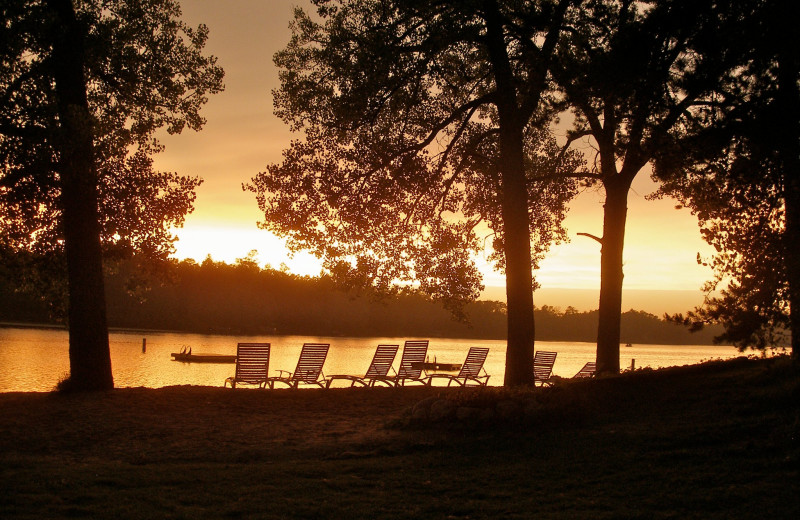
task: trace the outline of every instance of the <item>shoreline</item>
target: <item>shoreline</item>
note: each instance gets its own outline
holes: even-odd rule
[[[237,337],[312,337],[335,338],[339,339],[354,338],[362,339],[366,338],[381,337],[392,338],[396,336],[329,334],[299,334],[265,333],[207,332],[202,332],[178,330],[117,327],[109,327],[109,333],[132,334],[179,334],[206,336]],[[12,322],[0,322],[0,329],[7,328],[57,330],[68,332],[68,328],[64,325],[44,323]],[[704,346],[709,347],[732,348],[732,346],[701,342],[659,343],[637,342],[633,343],[621,342],[621,353],[630,344],[637,346],[657,345],[676,346]],[[444,335],[436,335],[430,334],[424,337],[435,339],[448,339],[468,341],[473,340],[498,341],[505,341],[507,338],[483,337],[459,337]],[[549,339],[536,339],[537,342],[560,343],[594,343],[594,341]]]

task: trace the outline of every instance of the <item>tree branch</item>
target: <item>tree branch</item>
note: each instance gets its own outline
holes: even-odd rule
[[[572,143],[584,137],[591,136],[593,135],[592,131],[588,129],[583,130],[574,132],[568,132],[567,141],[561,149],[559,153],[558,159],[561,160],[564,156],[570,147]]]
[[[595,240],[596,241],[602,245],[603,243],[603,239],[592,234],[580,232],[576,234],[580,236],[585,236]]]

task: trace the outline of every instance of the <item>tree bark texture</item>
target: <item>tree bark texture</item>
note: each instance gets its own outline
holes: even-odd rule
[[[522,130],[501,130],[502,198],[502,211],[505,235],[506,282],[507,304],[507,338],[506,369],[504,382],[505,386],[533,385],[533,364],[535,333],[533,306],[530,237],[527,194],[527,188],[524,174],[522,140]]]
[[[67,263],[69,296],[68,311],[70,372],[68,388],[72,390],[100,390],[113,388],[107,324],[98,209],[97,174],[93,154],[92,120],[88,105],[83,67],[83,32],[70,0],[48,0],[48,5],[54,16],[53,51],[54,75],[60,125],[59,155],[61,183],[61,201],[65,251]]]
[[[606,194],[601,255],[601,281],[599,305],[599,316],[596,360],[598,373],[618,373],[620,369],[620,336],[621,304],[623,281],[623,261],[624,239],[627,214],[627,197],[631,182],[619,176],[616,176],[610,180],[604,182]]]
[[[485,3],[488,54],[493,68],[497,97],[496,103],[499,119],[501,198],[504,235],[507,306],[507,340],[505,386],[534,385],[533,363],[535,332],[533,308],[530,233],[527,193],[524,165],[524,119],[520,111],[514,79],[502,30],[499,9],[496,2],[490,0]]]
[[[789,289],[791,344],[791,356],[796,361],[800,360],[800,90],[798,83],[800,72],[800,54],[794,46],[787,46],[778,52],[778,111],[785,119],[785,125],[778,134],[778,147],[784,179],[785,228],[784,235],[784,257]]]

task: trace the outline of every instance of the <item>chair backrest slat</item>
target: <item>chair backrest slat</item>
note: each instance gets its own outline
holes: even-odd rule
[[[466,359],[457,377],[459,378],[464,377],[478,377],[488,355],[489,348],[481,347],[471,347],[469,351]]]
[[[549,379],[552,373],[552,369],[558,352],[540,351],[536,351],[534,358],[534,372],[535,380],[541,381],[545,381]]]
[[[384,377],[387,375],[393,364],[396,354],[399,349],[399,345],[378,345],[370,365],[365,375],[365,379]]]
[[[235,380],[245,382],[259,382],[267,380],[270,354],[270,343],[237,343],[237,350]]]
[[[594,376],[596,369],[596,362],[587,362],[573,378],[588,378]]]
[[[296,369],[293,374],[292,379],[308,383],[315,383],[320,375],[329,350],[329,344],[305,343],[302,348]]]
[[[425,362],[429,341],[427,340],[414,340],[405,342],[400,366],[397,375],[397,379],[419,379],[422,371],[421,363]],[[419,363],[418,368],[412,367],[412,363]]]

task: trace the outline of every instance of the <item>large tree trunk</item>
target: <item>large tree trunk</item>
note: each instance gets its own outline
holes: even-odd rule
[[[533,362],[535,332],[533,309],[530,234],[528,210],[527,189],[524,167],[524,122],[520,113],[514,80],[502,31],[502,25],[498,4],[492,0],[485,3],[489,57],[492,64],[498,96],[497,106],[499,119],[501,200],[504,235],[507,306],[507,347],[504,386],[534,385]]]
[[[598,373],[618,373],[620,369],[620,330],[623,277],[623,259],[624,239],[627,215],[627,197],[631,182],[618,175],[603,183],[606,192],[601,257],[601,283],[599,305],[599,316],[596,360]]]
[[[522,130],[501,129],[502,204],[506,267],[507,317],[507,340],[506,369],[504,382],[506,386],[533,385],[533,363],[535,331],[533,309],[530,233],[528,212],[527,189],[524,173],[522,139]]]
[[[800,362],[800,217],[800,177],[800,170],[786,171],[786,194],[785,198],[786,216],[786,228],[784,234],[786,270],[789,289],[790,315],[791,347],[791,357]]]
[[[781,165],[785,182],[785,211],[786,227],[784,234],[786,269],[789,289],[791,343],[791,356],[796,361],[800,360],[800,89],[797,84],[800,74],[800,57],[796,47],[788,46],[778,52],[778,94],[777,101],[779,113],[783,116],[785,124],[778,133],[777,146],[781,159]]]
[[[100,390],[113,388],[107,326],[97,198],[97,174],[93,156],[93,140],[83,67],[83,30],[76,18],[71,0],[47,0],[56,21],[53,37],[53,56],[55,83],[61,129],[59,142],[61,186],[61,201],[65,249],[68,270],[69,304],[68,312],[70,375],[66,388],[73,390]]]

